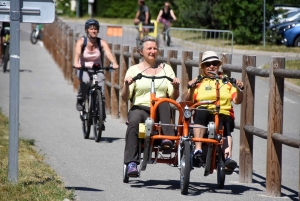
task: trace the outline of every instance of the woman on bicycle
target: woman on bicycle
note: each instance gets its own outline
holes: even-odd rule
[[[169,2],[165,2],[164,6],[160,11],[157,17],[157,22],[159,22],[166,25],[168,29],[170,26],[171,28],[171,23],[172,21],[176,21],[177,19],[175,14],[174,13],[173,9],[171,9],[170,4]],[[164,31],[166,31],[165,29]]]
[[[79,68],[83,67],[92,68],[94,63],[99,63],[102,67],[101,60],[101,50],[103,49],[107,57],[112,64],[112,67],[116,69],[120,67],[119,66],[116,61],[106,41],[102,39],[97,37],[99,30],[100,26],[98,21],[94,19],[90,19],[85,22],[85,28],[86,36],[81,38],[76,42],[74,60],[74,67]],[[77,70],[76,74],[80,81],[80,85],[78,91],[76,107],[78,111],[83,111],[83,103],[86,97],[90,82],[90,77],[89,72],[81,70]],[[104,73],[98,73],[98,83],[102,88],[102,92],[104,95],[104,88],[105,90],[104,83],[105,77]],[[105,105],[104,107],[104,121],[105,119]]]
[[[224,83],[220,79],[220,109],[219,118],[220,120],[219,125],[221,129],[224,125],[224,130],[223,137],[227,137],[223,145],[223,148],[225,156],[225,167],[231,169],[232,171],[236,168],[237,164],[234,160],[231,159],[232,155],[232,138],[231,133],[235,127],[234,122],[234,116],[233,107],[231,103],[240,104],[243,99],[243,93],[229,83]],[[216,100],[216,92],[215,87],[216,81],[213,77],[212,73],[217,74],[222,77],[222,75],[218,71],[220,66],[222,62],[214,51],[205,51],[203,55],[201,64],[202,76],[208,76],[213,78],[206,78],[204,79],[189,90],[187,96],[187,100],[198,102],[202,100]],[[194,126],[202,126],[206,127],[209,121],[213,120],[213,114],[206,109],[212,109],[205,107],[199,107],[205,110],[196,110],[194,118]],[[195,142],[194,162],[195,166],[200,166],[202,162],[202,142]],[[203,138],[207,128],[194,128],[194,138]],[[243,86],[243,82],[236,80],[236,86],[242,88]],[[196,82],[197,78],[196,78],[188,82],[189,85],[192,85]]]
[[[143,57],[143,61],[138,64],[131,66],[126,73],[124,81],[124,86],[121,92],[121,96],[124,101],[131,100],[133,105],[128,114],[128,125],[126,133],[126,140],[124,156],[124,164],[128,165],[127,175],[134,177],[138,175],[137,165],[139,164],[138,151],[138,137],[139,123],[144,123],[147,117],[149,117],[150,111],[150,87],[151,81],[149,80],[143,79],[133,82],[132,78],[141,73],[150,76],[168,76],[174,79],[172,83],[166,79],[155,79],[156,97],[161,98],[169,97],[175,100],[179,97],[179,88],[180,82],[178,78],[176,78],[172,67],[167,64],[157,62],[158,50],[158,42],[156,38],[149,36],[145,36],[140,42],[138,49],[139,54]],[[168,103],[161,103],[158,108],[158,117],[162,123],[168,124],[171,120],[170,111],[170,107]],[[174,130],[169,126],[162,126],[162,133],[169,135],[175,135]],[[161,146],[164,149],[170,149],[174,144],[169,140],[163,140]]]

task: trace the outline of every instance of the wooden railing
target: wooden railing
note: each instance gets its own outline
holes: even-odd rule
[[[272,57],[271,65],[269,70],[256,68],[256,57],[243,55],[243,64],[240,66],[230,64],[231,58],[231,54],[223,54],[222,59],[223,63],[222,67],[224,72],[230,76],[230,72],[235,72],[242,73],[242,79],[245,85],[244,94],[244,100],[241,106],[241,112],[240,125],[235,127],[240,129],[240,148],[239,171],[239,181],[242,183],[252,183],[253,165],[253,135],[267,139],[267,160],[266,169],[268,170],[266,176],[266,191],[267,195],[277,197],[281,196],[282,144],[299,149],[300,144],[299,140],[293,139],[283,135],[283,108],[284,86],[284,78],[291,78],[300,79],[300,70],[285,70],[285,58],[281,57]],[[112,118],[119,118],[121,122],[127,121],[128,102],[124,102],[120,97],[120,90],[123,86],[123,81],[126,72],[129,66],[139,63],[141,58],[137,51],[136,47],[123,46],[119,44],[110,45],[112,51],[120,65],[120,69],[112,74],[106,74],[106,107],[107,113],[110,113]],[[74,46],[76,39],[80,36],[77,34],[73,34],[73,30],[68,27],[64,22],[57,18],[54,23],[45,25],[43,39],[45,46],[63,72],[66,79],[73,83],[75,90],[78,85],[78,81],[72,69],[72,62]],[[202,54],[196,55],[199,60],[193,60],[193,52],[189,51],[183,51],[180,59],[178,59],[177,50],[168,50],[164,58],[164,50],[160,50],[160,54],[158,61],[167,63],[171,65],[175,73],[180,66],[181,76],[181,97],[185,97],[187,90],[187,82],[192,79],[192,67],[199,67]],[[269,77],[269,81],[268,124],[267,131],[254,127],[254,110],[255,80],[256,76],[263,77]],[[104,66],[109,65],[109,61],[105,56],[103,59]],[[300,192],[300,173],[299,176],[299,183],[298,192]]]

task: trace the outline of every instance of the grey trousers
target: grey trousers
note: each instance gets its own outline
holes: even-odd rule
[[[133,106],[130,110],[128,114],[128,126],[126,132],[125,144],[124,159],[124,164],[127,164],[131,162],[135,162],[135,163],[139,164],[138,147],[138,137],[139,123],[144,123],[146,119],[146,118],[150,116],[150,112],[142,107],[138,106]],[[162,122],[160,123],[170,124],[171,120],[171,114],[170,107],[169,103],[163,102],[165,103],[161,103],[158,107],[159,112],[157,118]],[[175,132],[172,126],[162,126],[162,133],[167,135],[171,135],[175,136]]]
[[[87,93],[90,83],[90,75],[92,75],[92,74],[82,70],[77,70],[76,74],[78,78],[80,81],[80,85],[78,89],[78,92],[77,99],[84,100],[86,97]],[[98,80],[98,85],[102,87],[102,94],[105,95],[105,85],[104,87],[105,81],[105,75],[102,73],[98,73],[97,76],[98,74],[97,82]]]

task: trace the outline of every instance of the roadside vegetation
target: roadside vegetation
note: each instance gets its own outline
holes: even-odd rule
[[[30,201],[39,200],[39,201],[46,200],[53,200],[62,201],[65,199],[74,200],[75,196],[73,191],[65,189],[61,179],[54,171],[51,167],[44,162],[44,157],[34,149],[34,140],[19,139],[19,159],[18,182],[15,184],[11,184],[8,180],[8,154],[9,146],[8,148],[9,140],[8,129],[9,123],[8,119],[1,112],[1,107],[0,109],[0,201],[19,200],[32,200]]]

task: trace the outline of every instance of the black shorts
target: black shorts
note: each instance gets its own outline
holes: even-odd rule
[[[210,121],[214,121],[214,114],[213,114],[207,110],[205,110],[206,108],[201,107],[198,109],[204,109],[202,110],[196,110],[194,117],[194,122],[195,124],[199,124],[205,126],[207,126]],[[232,133],[235,127],[234,119],[230,116],[229,115],[219,114],[219,129],[223,129],[222,128],[224,125],[224,129],[223,136],[231,136],[231,131]]]

